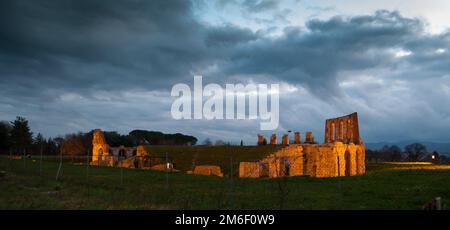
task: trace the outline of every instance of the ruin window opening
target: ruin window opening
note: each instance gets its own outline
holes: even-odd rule
[[[334,123],[332,124],[331,125],[331,140],[333,143],[336,139],[336,124]]]
[[[122,159],[126,157],[126,151],[124,149],[120,149],[122,150],[119,150],[119,154],[118,154],[120,159]]]
[[[345,176],[350,176],[351,170],[351,157],[350,152],[346,151],[344,156],[345,160]]]

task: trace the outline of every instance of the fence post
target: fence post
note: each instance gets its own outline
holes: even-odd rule
[[[229,195],[228,200],[230,208],[231,207],[233,200],[234,189],[233,176],[233,159],[231,154],[230,156],[230,174],[229,176],[230,180],[230,184]]]
[[[26,156],[25,151],[26,153],[25,148],[21,151],[23,151],[22,158],[23,156],[23,169],[25,173],[26,163]]]
[[[168,191],[169,187],[169,165],[168,156],[168,152],[166,152],[166,188]]]
[[[341,209],[342,197],[341,198],[342,194],[341,181],[340,162],[340,158],[338,153],[337,159],[338,167],[338,179],[337,177],[338,183],[338,203],[339,209]]]
[[[12,163],[11,165],[12,159],[12,150],[13,149],[9,148],[9,159],[8,163],[9,161],[8,166],[8,168],[11,172],[12,165],[11,167]]]
[[[42,176],[42,168],[43,152],[43,145],[41,141],[40,150],[40,160],[39,171],[39,175]]]
[[[89,168],[90,160],[89,162],[90,154],[89,155],[90,151],[88,148],[87,152],[86,161],[86,179],[87,193],[87,197],[89,200]]]
[[[60,151],[60,161],[56,176],[56,181],[58,181],[61,169],[62,169],[62,163],[63,165],[62,159],[63,161],[62,156],[62,151]]]
[[[230,158],[230,176],[229,174],[230,180],[230,185],[232,189],[233,187],[233,159],[231,155]]]
[[[120,186],[123,187],[123,166],[122,168],[123,164],[122,166],[123,157],[119,155],[120,167]]]
[[[441,197],[437,197],[435,198],[436,206],[436,210],[442,210],[442,201]]]

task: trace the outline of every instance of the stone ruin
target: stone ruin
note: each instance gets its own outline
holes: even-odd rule
[[[358,119],[356,112],[345,116],[329,119],[325,121],[325,135],[323,144],[315,144],[312,132],[306,132],[305,141],[301,143],[299,131],[294,133],[294,144],[290,144],[286,141],[288,137],[284,134],[282,143],[285,147],[256,162],[240,162],[239,169],[239,176],[245,178],[273,177],[294,176],[329,177],[361,175],[365,173],[365,149],[364,144],[359,134]],[[270,138],[270,144],[277,144],[275,133]]]
[[[122,146],[116,147],[110,147],[107,143],[103,133],[100,129],[94,129],[93,138],[92,144],[93,144],[92,154],[93,152],[91,163],[92,165],[103,166],[117,167],[146,169],[160,171],[179,172],[173,167],[173,163],[164,163],[159,159],[150,157],[146,147],[142,145],[135,147],[126,147]],[[212,165],[200,165],[195,167],[191,173],[201,175],[211,175],[223,177],[220,166]]]
[[[198,165],[200,166],[195,166],[193,173],[193,174],[202,175],[208,175],[208,176],[212,175],[216,176],[223,177],[223,172],[222,174],[220,166],[212,165]]]
[[[272,145],[276,145],[277,143],[277,138],[276,134],[272,134],[270,138],[270,144]]]
[[[289,135],[287,134],[283,134],[282,139],[282,145],[289,145]]]
[[[317,144],[314,140],[313,132],[306,132],[304,141],[302,143],[300,131],[294,132],[294,141],[290,143],[288,133],[282,136],[282,148],[263,158],[256,162],[239,162],[239,177],[246,178],[274,177],[295,176],[328,177],[361,175],[365,173],[365,147],[359,133],[357,112],[345,116],[325,120],[325,125],[324,144]],[[171,163],[164,163],[159,159],[155,159],[150,157],[145,146],[129,147],[122,146],[116,147],[110,147],[107,143],[101,129],[95,129],[93,134],[92,165],[109,166],[158,170],[167,170],[176,172]],[[194,174],[224,176],[219,166],[212,165],[198,165],[190,173]],[[270,136],[270,144],[274,145],[278,145],[276,133]],[[267,142],[264,136],[258,134],[258,145],[263,145]]]
[[[95,129],[93,133],[93,137],[92,144],[93,145],[92,152],[92,157],[91,164],[99,166],[113,166],[129,168],[136,168],[136,156],[142,156],[146,154],[145,146],[129,147],[122,146],[116,147],[110,147],[107,143],[103,133],[100,129]]]
[[[300,136],[300,132],[296,131],[295,133],[294,131],[294,144],[300,144],[300,140],[301,140]]]
[[[264,136],[263,136],[259,134],[257,135],[258,139],[257,145],[258,143],[258,145],[262,145],[264,140]]]

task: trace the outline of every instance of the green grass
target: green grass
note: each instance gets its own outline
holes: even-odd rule
[[[297,177],[273,179],[240,179],[236,178],[190,175],[183,173],[170,173],[133,169],[123,169],[123,184],[121,184],[121,169],[115,168],[90,166],[88,175],[86,165],[74,165],[64,162],[59,182],[55,178],[59,163],[44,161],[42,165],[42,174],[40,175],[39,159],[18,160],[9,160],[0,156],[0,170],[5,171],[5,175],[0,176],[0,209],[419,209],[433,198],[441,196],[445,205],[450,198],[450,170],[437,168],[432,165],[426,166],[378,164],[367,164],[367,175],[337,178],[321,178]]]

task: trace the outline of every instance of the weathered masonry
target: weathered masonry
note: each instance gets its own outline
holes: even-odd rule
[[[287,137],[284,134],[282,143],[285,147],[257,162],[241,162],[239,168],[239,176],[248,178],[271,177],[294,176],[329,177],[361,175],[365,173],[365,149],[364,144],[359,134],[358,119],[356,112],[345,116],[329,119],[325,121],[325,135],[323,144],[315,144],[312,132],[306,132],[305,141],[301,143],[299,131],[294,133],[294,140],[292,144],[287,141]],[[274,133],[270,139],[270,144],[277,144],[277,138]],[[260,135],[258,137],[258,145],[265,138]]]
[[[138,163],[135,159],[142,159],[137,157],[142,157],[147,155],[147,153],[144,146],[130,147],[121,146],[117,147],[110,147],[107,143],[104,136],[103,132],[99,129],[95,129],[93,134],[92,147],[93,145],[92,154],[92,159],[91,164],[101,166],[115,166],[122,167],[131,168],[135,167]]]

